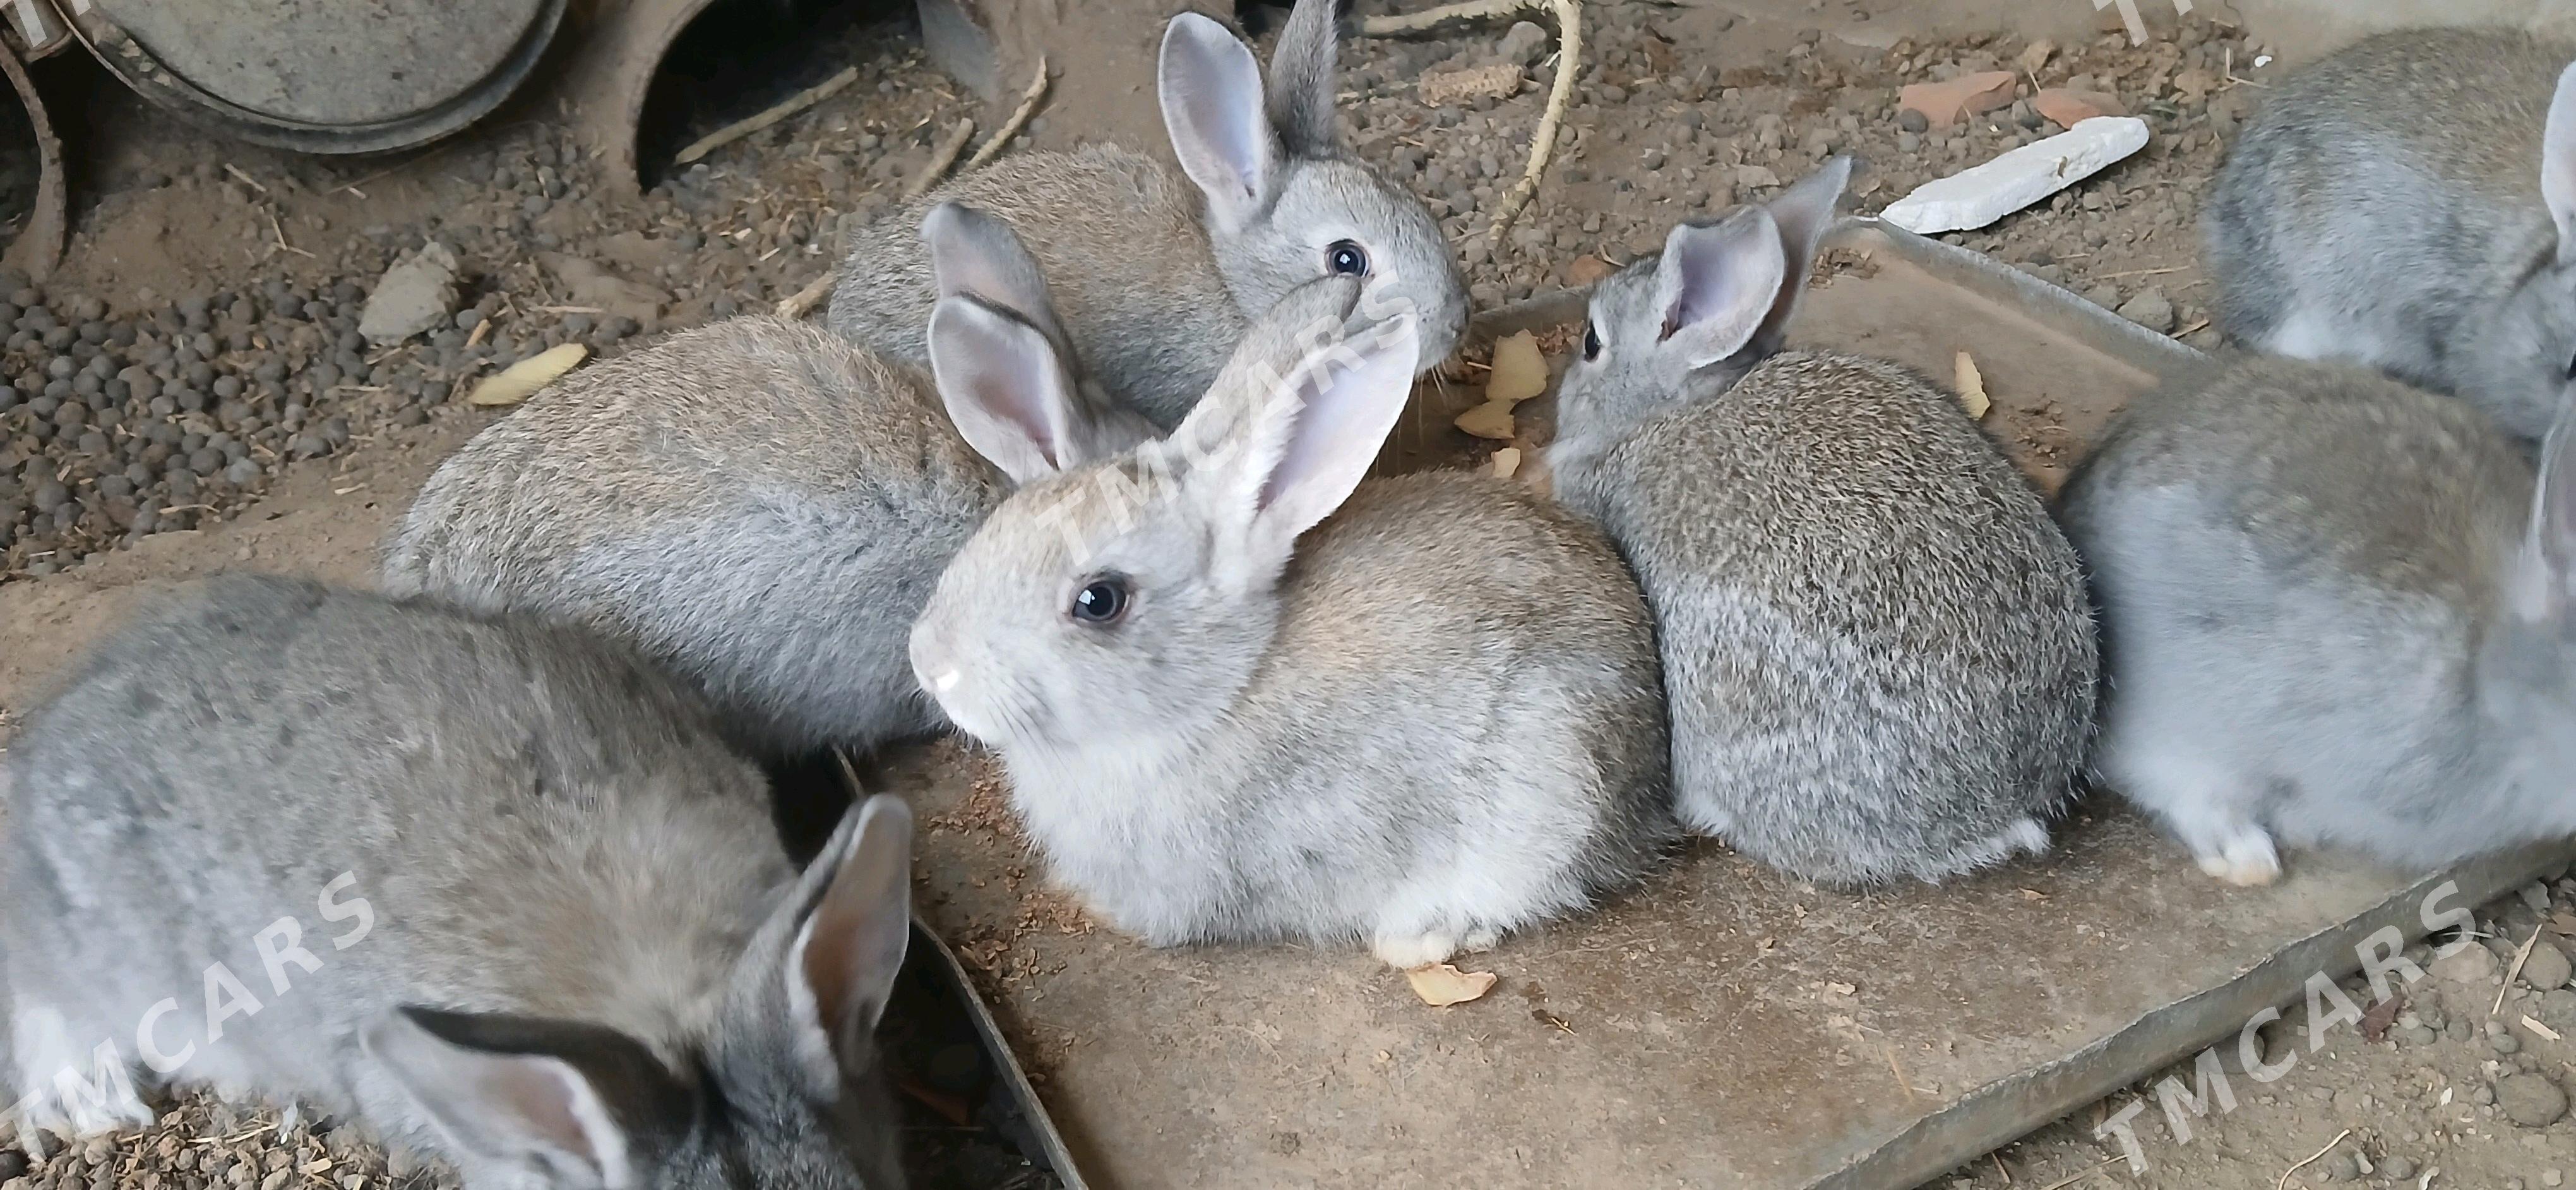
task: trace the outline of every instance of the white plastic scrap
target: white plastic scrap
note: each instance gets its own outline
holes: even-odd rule
[[[2149,126],[2139,118],[2102,116],[2085,119],[2065,132],[2007,152],[1994,159],[1954,175],[1927,183],[1883,210],[1881,219],[1921,235],[1979,228],[2032,205],[2134,154],[2149,142]]]

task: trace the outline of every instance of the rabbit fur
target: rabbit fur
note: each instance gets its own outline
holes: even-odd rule
[[[565,378],[477,436],[436,470],[386,547],[381,583],[391,594],[432,593],[480,608],[524,608],[574,620],[631,643],[704,688],[748,748],[784,757],[835,744],[861,749],[937,727],[936,710],[920,694],[904,661],[905,635],[949,556],[1008,491],[1005,479],[944,413],[931,378],[806,325],[748,316],[692,330]],[[932,340],[942,385],[1006,390],[976,405],[1048,425],[1047,440],[1067,463],[1107,455],[1152,433],[1143,419],[1093,394],[1063,349],[1042,276],[1003,223],[968,208],[942,204],[923,223],[953,305]]]
[[[1557,496],[1610,534],[1638,575],[1656,620],[1671,711],[1674,785],[1681,822],[1803,879],[1850,886],[1909,876],[1932,882],[2047,846],[2044,822],[2072,791],[2090,734],[2099,661],[2081,568],[2042,501],[1950,396],[1894,364],[1828,351],[1781,352],[1787,325],[1849,170],[1840,158],[1764,206],[1672,231],[1661,257],[1639,261],[1596,287],[1581,355],[1564,377],[1551,464]]]
[[[2179,384],[2134,403],[2072,478],[2063,500],[2068,528],[2088,562],[2103,613],[2111,681],[2097,763],[2103,781],[2161,819],[2210,874],[2240,884],[2268,883],[2280,874],[2279,846],[2347,845],[2397,863],[2429,868],[2481,852],[2576,831],[2576,479],[2569,405],[2561,407],[2539,481],[2521,443],[2472,407],[2345,363],[2244,359],[2213,379]]]
[[[1355,247],[1365,275],[1413,308],[1422,353],[1417,372],[1446,361],[1465,325],[1468,299],[1449,242],[1420,200],[1346,149],[1335,112],[1338,44],[1331,0],[1301,0],[1275,46],[1267,89],[1250,49],[1218,23],[1194,12],[1172,18],[1162,43],[1157,86],[1179,171],[1133,149],[1097,144],[1066,152],[1013,152],[853,231],[827,317],[834,331],[897,359],[925,359],[924,322],[936,297],[931,268],[911,230],[926,207],[953,200],[993,212],[1018,231],[1045,270],[1072,343],[1091,372],[1161,427],[1173,427],[1210,386],[1249,326],[1292,288],[1335,271],[1336,252]]]
[[[2367,39],[2281,81],[2238,138],[2208,198],[2203,228],[2223,326],[2236,340],[2271,354],[2364,362],[2402,379],[2476,402],[2510,432],[2537,442],[2576,380],[2576,64],[2576,45],[2508,31],[2415,29]]]
[[[188,587],[97,646],[27,723],[0,766],[11,844],[0,856],[0,1003],[13,1044],[0,1084],[23,1124],[75,1138],[152,1120],[135,1083],[210,1086],[225,1096],[321,1107],[407,1152],[447,1158],[473,1189],[717,1186],[850,1190],[899,1186],[890,1104],[876,1081],[873,1031],[908,943],[908,811],[888,797],[854,810],[819,862],[800,877],[772,834],[761,773],[719,741],[701,704],[629,652],[568,626],[468,613],[283,579],[235,574]]]
[[[1408,316],[1358,304],[1359,286],[1337,277],[1301,289],[1254,329],[1217,385],[1170,439],[1085,468],[1028,478],[951,563],[911,639],[915,669],[958,726],[1000,751],[1018,811],[1055,874],[1109,920],[1156,946],[1258,939],[1365,940],[1383,961],[1407,969],[1491,944],[1502,932],[1577,909],[1643,871],[1671,837],[1662,710],[1648,621],[1633,581],[1598,534],[1520,485],[1488,476],[1440,473],[1361,481],[1407,398],[1415,342]],[[1092,624],[1076,614],[1107,583],[1125,591],[1123,616]]]

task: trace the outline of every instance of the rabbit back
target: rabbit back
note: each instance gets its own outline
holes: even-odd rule
[[[361,1112],[397,1143],[430,1144],[429,1123],[358,1054],[364,1024],[398,1001],[611,1023],[677,1056],[704,1029],[728,965],[792,871],[771,830],[761,774],[718,742],[702,706],[627,652],[565,627],[481,617],[282,579],[229,575],[188,589],[101,644],[27,723],[6,758],[6,813],[14,843],[0,919],[17,1082],[50,1088],[60,1065],[90,1077],[95,1046],[111,1041],[136,1062],[135,1030],[156,1002],[177,1001],[153,1029],[161,1054],[197,1050],[176,1077],[231,1093]],[[131,1102],[77,1123],[83,1131],[133,1119]],[[220,998],[241,1011],[214,1019]]]
[[[1858,884],[1906,875],[1933,880],[2045,844],[2039,821],[2068,794],[2089,737],[2098,659],[2079,564],[2038,497],[1949,397],[1892,363],[1833,353],[1788,352],[1763,361],[1729,391],[1646,418],[1593,465],[1560,479],[1560,496],[1607,529],[1634,567],[1656,618],[1672,715],[1674,784],[1683,821],[1804,878]]]
[[[2410,382],[2483,402],[2510,430],[2535,439],[2547,427],[2576,337],[2576,279],[2554,261],[2557,238],[2542,192],[2544,128],[2559,76],[2576,57],[2576,46],[2503,30],[2408,30],[2367,39],[2279,82],[2235,142],[2207,200],[2203,231],[2223,325],[2238,340],[2276,355],[2365,362]],[[2535,351],[2557,366],[2555,376],[2521,376]]]
[[[1110,145],[1091,145],[1069,152],[1016,152],[937,188],[852,231],[827,314],[832,331],[895,359],[926,365],[925,328],[937,294],[929,253],[918,232],[925,214],[941,202],[960,202],[1001,218],[1022,239],[1044,273],[1060,320],[1085,368],[1107,391],[1127,401],[1161,427],[1174,425],[1214,380],[1248,322],[1216,269],[1194,189],[1169,168],[1137,152]]]
[[[1052,863],[1123,926],[1159,944],[1250,938],[1366,939],[1399,967],[1448,958],[1451,949],[1587,905],[1600,891],[1633,881],[1674,834],[1665,782],[1666,744],[1650,625],[1632,579],[1599,533],[1517,484],[1481,475],[1430,473],[1368,481],[1302,541],[1284,579],[1276,633],[1214,734],[1204,734],[1141,782],[1130,749],[1102,748],[1074,758],[1010,757],[1018,804]],[[1120,799],[1101,796],[1108,789],[1151,791]]]
[[[390,593],[426,592],[487,609],[525,609],[570,619],[629,642],[700,685],[757,746],[789,753],[835,742],[861,747],[931,728],[938,720],[903,666],[904,635],[947,559],[1006,491],[1001,475],[960,440],[921,376],[802,324],[746,317],[675,335],[650,348],[574,374],[480,434],[437,469],[388,545],[382,580]]]
[[[2576,828],[2576,809],[2540,805],[2499,775],[2496,724],[2481,711],[2482,657],[2531,505],[2533,467],[2518,445],[2474,409],[2357,367],[2246,359],[2212,382],[2178,385],[2137,403],[2069,483],[2066,522],[2089,565],[2103,614],[2111,688],[2096,768],[2109,784],[2165,821],[2213,874],[2251,884],[2278,873],[2274,839],[2295,845],[2351,844],[2406,863],[2438,864],[2509,842]]]

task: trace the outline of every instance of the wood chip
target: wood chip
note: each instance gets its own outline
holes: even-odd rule
[[[2525,1027],[2541,1037],[2553,1042],[2564,1041],[2563,1035],[2526,1014],[2520,1017],[2520,1021]]]
[[[1463,972],[1453,965],[1444,963],[1412,969],[1405,973],[1412,988],[1425,1004],[1435,1007],[1445,1007],[1477,1000],[1485,995],[1496,984],[1498,977],[1492,972]]]
[[[1548,368],[1534,336],[1530,331],[1522,331],[1495,342],[1492,367],[1485,392],[1488,401],[1518,402],[1536,397],[1545,391],[1548,379]]]
[[[478,384],[469,397],[469,404],[482,407],[512,406],[522,402],[581,363],[588,356],[588,348],[580,343],[566,343],[522,360]]]
[[[1961,403],[1972,420],[1982,421],[1991,409],[1991,400],[1984,386],[1981,374],[1968,351],[1957,352],[1955,361],[1956,385]]]
[[[1522,459],[1522,453],[1518,447],[1504,447],[1497,450],[1491,458],[1492,473],[1499,478],[1511,478],[1518,472]]]
[[[1459,430],[1473,436],[1494,441],[1510,441],[1515,437],[1516,429],[1513,414],[1514,401],[1486,401],[1459,415],[1454,423]]]

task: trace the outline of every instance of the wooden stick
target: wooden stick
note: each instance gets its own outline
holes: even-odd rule
[[[2505,975],[2489,1013],[2490,1018],[2499,1012],[2513,982],[2521,973],[2540,936],[2545,930],[2545,922],[2540,926],[2536,926],[2532,935],[2522,947]]]
[[[1398,37],[1431,31],[1444,24],[1486,20],[1515,15],[1543,7],[1548,0],[1466,0],[1414,13],[1363,18],[1358,25],[1358,35],[1365,37]]]
[[[1038,61],[1035,75],[1021,102],[1000,128],[962,167],[962,172],[971,172],[1000,154],[1010,141],[1027,123],[1048,89],[1050,81],[1047,60],[1042,54]]]
[[[918,197],[937,184],[947,173],[974,132],[974,121],[970,118],[961,120],[942,140],[934,150],[932,159],[906,187],[901,198],[907,202]]]
[[[686,165],[696,161],[715,149],[771,126],[833,95],[856,80],[859,71],[850,66],[823,82],[757,114],[719,129],[685,147],[674,159],[674,165]]]
[[[2332,1152],[2334,1148],[2352,1135],[2352,1129],[2346,1129],[2327,1145],[2308,1158],[2294,1165],[2282,1174],[2276,1186],[2276,1190],[2285,1190],[2290,1177],[2300,1169],[2316,1162]]]
[[[2119,1157],[2113,1157],[2049,1186],[2044,1190],[2062,1190],[2088,1178],[2103,1169],[2121,1160]]]
[[[796,292],[778,302],[775,311],[777,317],[792,320],[802,319],[832,291],[837,274],[835,270],[827,270],[824,274]]]

